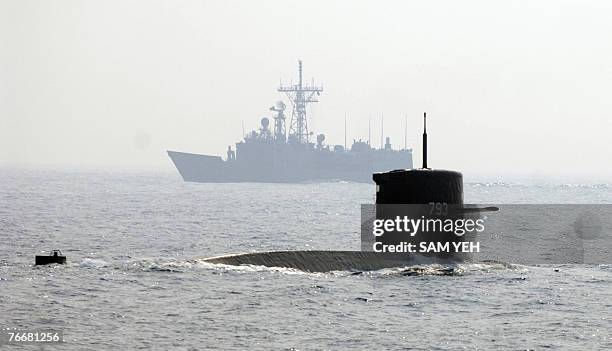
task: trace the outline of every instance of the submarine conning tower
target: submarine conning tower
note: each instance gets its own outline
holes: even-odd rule
[[[463,178],[460,172],[445,170],[435,170],[427,167],[427,143],[426,120],[426,113],[424,113],[423,152],[423,167],[419,169],[402,169],[373,174],[373,179],[377,186],[376,199],[376,204],[415,204],[442,203],[463,205]]]

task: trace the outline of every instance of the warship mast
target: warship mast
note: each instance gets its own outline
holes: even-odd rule
[[[313,81],[312,85],[303,84],[302,73],[302,61],[298,60],[299,80],[298,84],[292,85],[280,85],[277,91],[286,93],[292,104],[293,108],[289,132],[289,141],[305,144],[309,142],[310,133],[307,126],[306,107],[308,103],[315,102],[319,102],[315,96],[315,93],[318,97],[323,90],[323,86],[315,86]]]

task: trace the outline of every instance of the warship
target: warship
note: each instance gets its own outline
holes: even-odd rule
[[[379,148],[372,147],[369,141],[354,140],[350,148],[346,147],[346,118],[345,122],[345,145],[328,145],[324,134],[318,134],[314,138],[314,133],[309,130],[307,120],[307,105],[317,102],[324,88],[319,85],[305,83],[302,78],[302,61],[298,61],[299,78],[297,84],[279,85],[278,92],[286,94],[292,106],[288,134],[285,114],[286,104],[279,100],[270,109],[274,125],[270,126],[270,117],[261,118],[261,127],[244,135],[243,139],[235,144],[235,149],[228,145],[226,157],[174,151],[168,150],[167,152],[183,179],[189,182],[259,182],[288,183],[314,181],[331,181],[335,180],[359,182],[371,182],[373,173],[396,169],[412,168],[412,150],[405,144],[403,149],[393,149],[388,136],[383,145],[383,135],[381,127],[381,144]]]

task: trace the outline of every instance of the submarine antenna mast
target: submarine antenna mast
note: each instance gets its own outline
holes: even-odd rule
[[[286,93],[293,106],[292,114],[289,131],[289,141],[305,144],[309,142],[309,137],[310,135],[307,124],[306,108],[309,102],[319,102],[315,96],[319,96],[323,90],[323,86],[316,86],[314,83],[314,79],[312,84],[303,84],[302,73],[302,61],[298,60],[298,67],[299,79],[298,84],[284,85],[281,84],[277,90]]]
[[[424,112],[424,123],[423,142],[423,158],[422,163],[423,161],[422,168],[424,169],[428,169],[427,160],[427,141],[426,122],[426,112]]]

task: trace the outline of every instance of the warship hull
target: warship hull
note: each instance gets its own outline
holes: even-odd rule
[[[367,183],[372,182],[372,173],[402,168],[412,168],[412,155],[410,151],[398,151],[378,156],[375,152],[358,155],[347,153],[343,155],[337,155],[337,153],[312,151],[308,152],[300,152],[292,149],[289,154],[285,155],[277,150],[270,150],[273,157],[261,157],[257,159],[248,160],[224,160],[218,156],[214,156],[174,151],[167,151],[168,155],[185,181],[190,182],[215,183],[248,182],[283,183],[292,183],[314,181],[331,181],[338,180]]]

